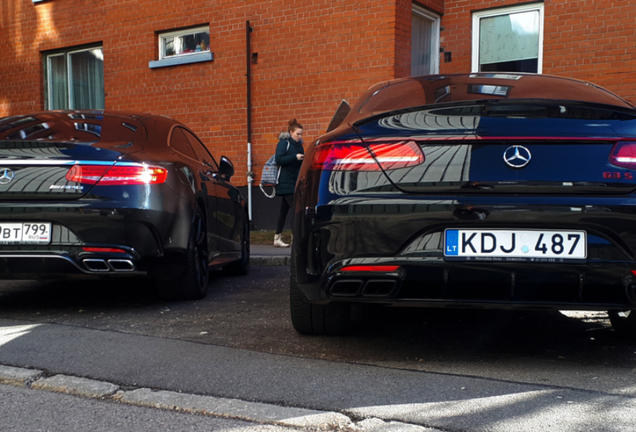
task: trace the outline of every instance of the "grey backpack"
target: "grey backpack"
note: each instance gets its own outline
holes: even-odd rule
[[[263,168],[261,177],[260,188],[267,198],[274,198],[276,194],[275,186],[279,183],[280,170],[280,166],[276,164],[275,155],[272,155],[265,164]],[[272,186],[273,188],[271,195],[266,192],[264,188],[266,186]],[[289,141],[287,141],[287,151],[290,145]]]

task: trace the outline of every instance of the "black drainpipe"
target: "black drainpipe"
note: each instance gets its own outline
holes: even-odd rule
[[[251,33],[253,29],[250,26],[250,22],[246,20],[246,60],[247,110],[247,174],[248,214],[248,218],[251,225],[252,221],[252,183],[254,178],[254,174],[252,171],[252,128],[251,111],[252,107],[251,98]]]
[[[247,84],[247,139],[248,143],[251,143],[251,77],[251,35],[252,29],[250,26],[250,22],[246,20],[246,64],[247,72],[246,70]]]

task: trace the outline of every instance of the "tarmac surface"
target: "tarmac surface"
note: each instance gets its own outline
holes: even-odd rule
[[[377,333],[369,319],[359,321],[358,332],[346,338],[302,340],[280,321],[287,318],[283,302],[291,248],[276,248],[271,245],[252,245],[251,262],[254,266],[248,277],[214,279],[206,301],[190,305],[165,305],[133,299],[114,300],[116,294],[89,296],[71,287],[37,284],[6,288],[0,328],[0,410],[12,416],[14,429],[3,419],[3,431],[54,430],[50,428],[24,427],[24,418],[45,412],[33,401],[63,398],[83,407],[81,412],[156,411],[152,418],[179,414],[198,421],[238,420],[267,431],[416,432],[432,431],[473,432],[597,431],[630,432],[636,422],[633,346],[614,347],[618,342],[601,324],[575,322],[578,331],[565,331],[569,317],[551,320],[563,334],[578,337],[579,345],[563,343],[547,331],[524,318],[513,332],[476,321],[466,321],[484,331],[474,331],[450,320],[422,322],[409,333],[410,320],[385,332],[386,336]],[[158,315],[162,325],[150,332],[149,322],[156,324]],[[153,430],[196,430],[184,428],[157,427]],[[218,426],[201,430],[242,430]],[[512,337],[525,341],[510,348]],[[249,339],[233,340],[240,333],[248,334]],[[55,297],[61,293],[65,300],[58,304]],[[274,340],[273,350],[262,349]],[[471,334],[482,338],[474,344]],[[130,431],[147,431],[136,426]]]

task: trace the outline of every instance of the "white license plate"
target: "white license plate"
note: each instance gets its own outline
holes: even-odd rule
[[[482,260],[543,261],[578,260],[586,259],[587,251],[586,231],[527,230],[473,230],[449,229],[445,231],[444,256],[451,259]]]
[[[51,223],[0,223],[0,244],[4,244],[9,243],[13,244],[20,243],[27,243],[31,244],[35,243],[40,244],[46,244],[50,243],[51,231]]]

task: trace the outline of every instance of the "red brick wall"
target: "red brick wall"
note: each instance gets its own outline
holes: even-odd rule
[[[394,0],[308,0],[301,2],[289,0],[247,1],[220,0],[216,2],[153,0],[55,0],[34,4],[29,0],[4,0],[0,9],[0,38],[10,46],[0,54],[0,117],[44,109],[42,51],[97,42],[103,43],[106,109],[143,111],[171,116],[190,126],[218,156],[225,154],[232,159],[237,169],[235,184],[244,185],[246,169],[246,20],[252,24],[252,52],[258,53],[258,64],[252,66],[253,169],[257,174],[274,149],[278,133],[283,130],[289,118],[296,117],[305,127],[306,142],[324,132],[341,99],[353,100],[375,82],[406,75],[411,63],[404,40],[410,33],[410,1],[400,0],[398,9]],[[157,32],[209,23],[214,61],[154,69],[148,67],[149,61],[157,59]]]
[[[636,46],[634,42],[636,17],[636,3],[628,0],[611,1],[607,0],[592,1],[586,0],[545,0],[545,7],[543,65],[543,74],[552,74],[591,81],[608,89],[636,104]],[[526,3],[530,2],[507,0],[474,1],[466,0],[447,0],[442,23],[441,46],[447,51],[452,52],[452,63],[445,63],[441,59],[440,68],[441,73],[462,73],[471,71],[471,45],[472,11]]]
[[[410,75],[411,0],[281,0],[259,1],[255,0],[204,2],[192,0],[171,1],[165,0],[52,0],[34,5],[31,0],[3,0],[0,5],[0,39],[4,42],[0,55],[0,117],[43,109],[42,51],[97,42],[104,43],[106,109],[135,110],[168,115],[186,123],[209,145],[215,155],[227,154],[237,167],[236,183],[244,186],[246,167],[246,84],[245,23],[249,20],[252,26],[252,51],[258,53],[258,64],[252,66],[253,159],[257,173],[273,150],[277,136],[289,118],[296,117],[305,127],[306,140],[310,141],[324,131],[333,113],[342,99],[353,100],[369,86],[379,81]],[[590,80],[636,103],[636,47],[633,41],[636,4],[628,1],[545,0],[544,72]],[[516,0],[417,0],[418,4],[442,15],[441,47],[452,53],[452,63],[440,62],[441,73],[470,72],[472,11],[524,3]],[[211,48],[216,60],[209,62],[149,70],[148,63],[157,57],[156,32],[198,25],[210,23]]]
[[[616,1],[568,1],[562,0],[546,3],[546,28],[551,29],[546,37],[544,66],[546,73],[568,76],[594,82],[618,94],[636,104],[636,45],[635,41],[636,31],[636,3],[628,0]]]

